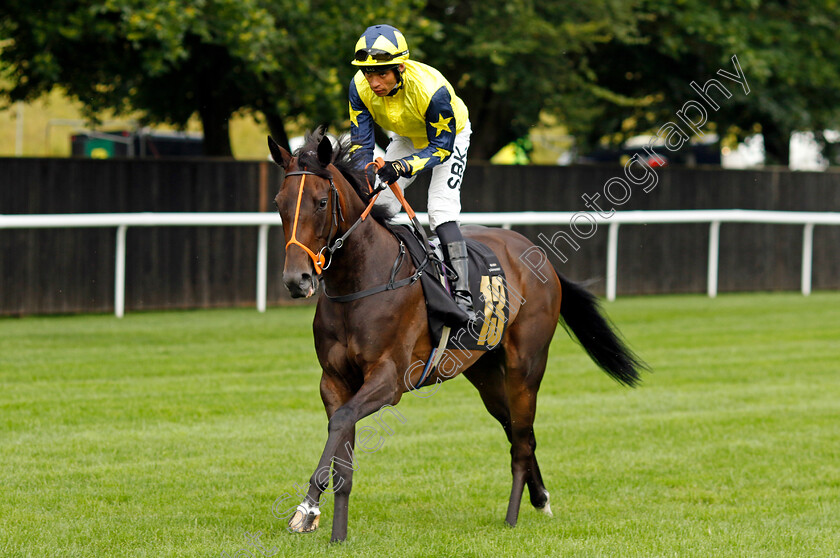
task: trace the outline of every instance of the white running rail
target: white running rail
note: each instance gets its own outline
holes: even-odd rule
[[[790,224],[803,226],[803,249],[801,271],[801,289],[803,296],[811,293],[813,232],[815,225],[840,225],[840,212],[798,212],[743,210],[730,210],[622,211],[605,217],[597,212],[547,212],[465,213],[461,215],[461,224],[477,224],[510,228],[515,225],[569,225],[572,219],[584,213],[600,224],[608,224],[608,241],[606,271],[606,294],[609,301],[616,299],[618,235],[620,225],[646,224],[710,223],[708,258],[707,293],[711,297],[717,296],[719,249],[719,231],[722,223]],[[115,316],[122,317],[125,311],[125,285],[126,233],[129,227],[175,226],[254,226],[259,228],[258,237],[256,303],[259,312],[266,311],[267,260],[268,254],[268,228],[282,224],[278,214],[263,212],[247,213],[155,213],[0,215],[0,229],[71,228],[116,228],[115,302]],[[427,213],[417,213],[420,223],[428,224]],[[400,215],[395,221],[407,223],[404,215]]]

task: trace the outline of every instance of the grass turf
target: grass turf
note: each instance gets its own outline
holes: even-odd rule
[[[638,390],[618,387],[558,328],[540,395],[536,424],[537,454],[555,515],[552,520],[531,509],[526,494],[516,529],[503,525],[510,484],[508,443],[466,379],[456,378],[427,400],[406,395],[398,408],[405,422],[390,417],[391,434],[371,419],[361,422],[379,430],[383,446],[373,454],[359,453],[346,543],[328,544],[333,498],[324,497],[322,528],[312,535],[290,535],[272,514],[272,503],[308,481],[325,442],[326,422],[318,392],[319,371],[311,342],[312,307],[270,309],[264,316],[248,309],[130,314],[120,321],[111,316],[37,317],[0,321],[0,556],[259,556],[245,536],[259,532],[266,554],[320,556],[839,556],[840,543],[840,293],[818,293],[806,298],[795,293],[624,298],[605,307],[635,349],[655,368]]]

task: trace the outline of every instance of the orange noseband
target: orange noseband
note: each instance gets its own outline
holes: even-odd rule
[[[285,249],[288,250],[289,245],[293,244],[304,250],[312,260],[315,268],[316,274],[320,275],[326,262],[325,258],[323,254],[323,249],[316,254],[306,246],[296,239],[296,232],[299,216],[302,197],[306,175],[315,174],[308,171],[295,171],[286,174],[286,176],[301,175],[302,177],[300,183],[299,191],[297,199],[295,215],[293,224],[293,228],[290,240],[286,244]]]

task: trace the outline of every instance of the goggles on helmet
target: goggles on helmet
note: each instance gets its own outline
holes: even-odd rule
[[[380,49],[370,48],[356,50],[355,56],[355,60],[361,62],[371,59],[377,62],[387,62],[401,56],[407,55],[409,51],[405,50],[397,53],[391,53]]]

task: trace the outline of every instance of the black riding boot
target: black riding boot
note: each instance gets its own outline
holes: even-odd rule
[[[476,316],[469,287],[469,268],[466,244],[464,240],[457,241],[445,244],[444,251],[447,266],[451,268],[458,276],[454,279],[453,289],[453,293],[456,304],[467,314],[469,320],[474,320]]]
[[[469,320],[474,320],[476,316],[469,288],[469,271],[466,244],[457,222],[449,221],[438,225],[435,229],[442,246],[446,266],[457,274],[453,284],[453,291],[455,302],[467,315]]]

